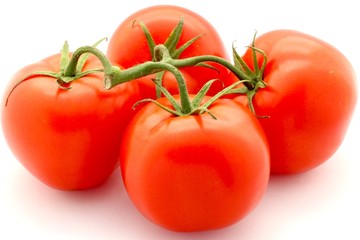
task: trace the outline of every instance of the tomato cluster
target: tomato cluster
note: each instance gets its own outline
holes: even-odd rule
[[[36,177],[49,186],[64,190],[84,190],[100,185],[120,166],[125,187],[134,204],[144,216],[154,223],[174,231],[198,231],[226,227],[239,221],[254,209],[265,193],[270,174],[288,174],[305,172],[321,164],[332,156],[344,138],[357,100],[356,79],[351,64],[337,49],[314,37],[293,30],[275,30],[255,38],[242,57],[233,49],[234,63],[230,62],[226,49],[218,33],[208,21],[192,11],[180,7],[164,5],[147,8],[133,14],[122,22],[111,37],[106,54],[91,46],[82,47],[70,54],[66,43],[61,52],[20,70],[12,78],[4,95],[2,106],[2,127],[9,146],[19,161]]]

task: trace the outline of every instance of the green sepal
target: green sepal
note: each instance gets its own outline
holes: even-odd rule
[[[5,103],[5,106],[7,106],[9,99],[10,96],[17,87],[22,83],[32,77],[39,76],[46,76],[51,77],[56,79],[60,76],[59,73],[57,73],[49,71],[39,71],[27,75],[22,79],[15,84],[13,88],[12,88],[7,96]]]
[[[140,100],[136,102],[133,106],[133,108],[134,110],[137,106],[138,105],[145,102],[151,102],[155,104],[162,109],[176,116],[181,116],[178,112],[171,109],[161,104],[157,101],[153,99],[149,98],[141,100]]]
[[[87,75],[88,75],[100,72],[104,72],[104,69],[91,69],[93,70],[89,70],[82,72],[77,73],[75,76],[71,77],[62,76],[58,76],[57,79],[62,79],[60,80],[64,83],[70,83],[78,79]]]
[[[217,79],[213,79],[215,80],[211,80],[205,83],[204,85],[195,96],[191,103],[192,107],[195,109],[199,108],[202,100],[203,100],[209,90],[211,86]]]
[[[216,94],[212,97],[205,103],[201,106],[205,109],[208,109],[208,107],[221,97],[227,94],[229,94],[229,92],[237,86],[243,83],[241,82],[243,81],[238,81],[225,88]],[[202,113],[201,111],[200,114]],[[202,111],[204,111],[203,109]]]
[[[178,113],[180,116],[183,112],[181,107],[178,103],[166,88],[165,88],[156,81],[155,82],[155,83],[159,89],[169,101],[173,107],[176,112],[178,112]]]
[[[61,51],[60,66],[60,74],[64,75],[65,71],[66,68],[68,64],[70,59],[69,50],[69,45],[67,41],[66,40]]]
[[[204,62],[202,62],[197,64],[194,66],[204,67],[217,71],[219,73],[220,73],[218,69],[215,67],[211,65]]]
[[[177,49],[173,51],[171,55],[173,59],[178,59],[179,57],[183,52],[185,50],[198,39],[202,36],[204,35],[202,34],[199,35],[191,39]]]
[[[173,53],[176,49],[176,47],[180,39],[182,33],[184,20],[182,17],[176,26],[172,31],[167,39],[164,44],[166,46],[170,53],[173,58],[174,58],[171,53]]]
[[[152,37],[152,36],[145,24],[141,21],[140,20],[140,24],[139,22],[141,28],[144,33],[149,49],[152,60],[155,61],[154,56],[154,49],[156,45],[156,44],[153,38]]]
[[[237,52],[233,44],[232,48],[234,63],[234,64],[237,68],[242,70],[247,76],[253,76],[254,74],[253,72],[248,66],[242,58]]]

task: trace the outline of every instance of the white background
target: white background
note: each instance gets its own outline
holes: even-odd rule
[[[1,154],[0,161],[0,239],[65,239],[69,240],[118,239],[199,239],[203,240],[214,239],[276,240],[291,239],[360,239],[360,207],[359,114],[357,110],[346,138],[341,147],[331,159],[316,169],[301,175],[277,177],[271,177],[268,190],[259,205],[249,216],[233,226],[220,230],[187,234],[170,232],[154,225],[144,218],[132,205],[122,185],[119,171],[115,172],[111,178],[102,186],[93,190],[78,192],[63,192],[52,189],[39,182],[20,165],[9,150],[1,132],[0,143]],[[164,3],[181,5],[199,13],[211,22],[218,30],[229,49],[235,39],[239,47],[249,44],[255,29],[260,34],[274,29],[287,28],[303,31],[322,39],[335,46],[349,58],[359,75],[360,38],[358,32],[359,14],[354,0],[283,1],[279,0],[237,1],[107,1],[77,1],[73,0],[49,1],[23,1],[13,0],[0,2],[0,88],[1,94],[7,82],[16,71],[22,67],[58,52],[65,40],[69,41],[72,50],[83,45],[91,44],[103,37],[110,37],[120,22],[133,12],[147,6]],[[99,49],[106,50],[107,43],[103,43]]]

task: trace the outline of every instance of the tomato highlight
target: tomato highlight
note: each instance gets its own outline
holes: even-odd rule
[[[220,36],[214,27],[205,19],[196,13],[181,7],[169,5],[160,5],[142,9],[132,14],[125,19],[114,32],[110,39],[106,54],[110,60],[112,62],[128,68],[144,62],[154,60],[154,48],[156,45],[163,44],[169,49],[170,55],[173,59],[182,59],[195,56],[210,55],[228,59],[228,54]],[[189,93],[196,94],[208,80],[219,79],[208,92],[208,95],[213,95],[235,82],[236,78],[232,78],[228,69],[219,64],[211,62],[206,64],[210,67],[197,66],[183,67],[179,70],[190,77],[186,79]],[[151,75],[142,78],[139,82],[140,88],[143,93],[143,98],[149,98],[156,99],[160,94],[156,95],[155,86],[152,82],[152,79],[161,79],[165,88],[172,94],[179,94],[178,90],[176,86],[176,81],[170,73],[164,76],[158,75]]]
[[[25,67],[17,72],[9,83],[1,106],[2,126],[5,137],[9,146],[16,157],[29,172],[50,187],[63,190],[80,190],[92,188],[101,184],[111,175],[118,165],[118,150],[122,133],[134,113],[131,107],[139,99],[139,89],[135,82],[126,83],[111,91],[104,89],[103,82],[104,74],[97,70],[102,69],[102,65],[98,59],[92,56],[81,61],[69,76],[63,74],[71,61],[66,43],[61,54],[52,55],[39,62]]]
[[[332,46],[325,42],[309,35],[300,32],[288,30],[276,30],[264,34],[256,39],[254,45],[266,53],[267,61],[263,74],[263,80],[268,86],[256,92],[252,100],[255,111],[260,116],[269,116],[259,120],[266,133],[269,142],[271,155],[271,173],[286,174],[306,172],[318,166],[329,159],[336,151],[341,144],[347,131],[357,100],[357,94],[356,79],[353,68],[345,56]],[[264,59],[264,55],[249,49],[243,56],[244,61],[253,69],[257,66],[261,66]],[[258,55],[254,64],[254,54]]]
[[[265,192],[269,175],[269,151],[266,138],[255,116],[244,106],[228,99],[219,99],[208,108],[218,120],[214,120],[208,113],[179,117],[175,117],[152,103],[147,104],[137,113],[128,127],[123,139],[120,154],[121,169],[125,187],[135,205],[143,215],[153,222],[170,230],[183,232],[207,230],[221,228],[234,224],[249,214],[256,206]],[[171,108],[167,99],[163,98],[158,101]]]

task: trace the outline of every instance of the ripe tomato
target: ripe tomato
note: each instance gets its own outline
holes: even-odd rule
[[[170,230],[187,232],[221,228],[232,224],[244,217],[255,207],[261,198],[267,186],[269,174],[269,155],[267,142],[262,129],[257,120],[247,108],[229,99],[219,99],[209,109],[218,119],[214,120],[209,114],[193,115],[176,117],[158,107],[153,103],[147,104],[136,114],[126,130],[120,152],[120,159],[123,180],[128,193],[135,205],[143,215],[153,222]],[[167,100],[162,98],[159,102],[169,107]]]
[[[270,117],[259,119],[268,139],[271,153],[271,172],[276,173],[295,173],[307,171],[319,165],[331,157],[340,145],[346,133],[357,99],[357,91],[354,72],[350,63],[339,51],[332,46],[314,37],[299,32],[287,30],[277,30],[265,34],[257,38],[255,42],[256,47],[263,50],[267,55],[267,63],[263,77],[268,87],[259,90],[256,94],[253,102],[257,114]],[[243,57],[248,64],[253,66],[252,54],[250,48]],[[259,53],[258,58],[260,66],[264,58]]]
[[[2,112],[2,123],[3,131],[9,146],[20,162],[36,177],[49,186],[64,190],[78,190],[94,187],[105,181],[118,165],[118,150],[122,133],[133,114],[131,107],[139,97],[139,92],[136,83],[124,84],[109,91],[103,88],[103,73],[98,73],[85,76],[71,83],[71,89],[66,90],[59,87],[54,78],[42,76],[34,76],[20,83],[9,96],[11,89],[22,79],[29,74],[39,71],[47,71],[60,72],[60,54],[56,54],[22,69],[14,75],[7,88],[1,108]],[[102,68],[100,62],[94,58],[89,58],[83,70]],[[5,107],[6,99],[9,95],[8,103]]]
[[[163,44],[183,16],[184,20],[183,31],[178,43],[177,47],[181,46],[191,39],[201,34],[204,34],[185,50],[181,53],[180,58],[184,58],[201,55],[215,55],[227,59],[228,55],[223,43],[217,32],[214,28],[207,20],[195,13],[187,9],[176,6],[164,5],[160,5],[143,9],[131,15],[120,24],[113,34],[109,42],[107,53],[108,58],[113,62],[127,68],[143,62],[152,60],[150,50],[144,34],[139,24],[133,21],[142,21],[148,28],[156,44]],[[213,95],[220,91],[223,87],[223,85],[227,86],[234,82],[236,78],[229,78],[230,71],[217,63],[208,63],[218,69],[218,71],[208,68],[199,66],[189,67],[185,67],[180,71],[188,73],[191,77],[185,79],[189,89],[189,93],[197,93],[206,82],[212,79],[220,79],[223,83],[219,82],[214,83],[208,94]],[[141,90],[146,87],[154,76],[142,78],[142,80],[139,84]],[[173,91],[174,88],[169,88],[167,84],[174,85],[172,77],[171,80],[164,83],[165,88],[169,89],[172,94],[177,94],[177,90]],[[153,93],[149,95],[147,89],[143,95],[144,98],[153,97]],[[150,83],[154,90],[154,85]],[[145,78],[149,80],[144,81]]]

